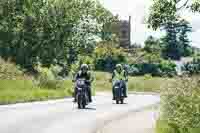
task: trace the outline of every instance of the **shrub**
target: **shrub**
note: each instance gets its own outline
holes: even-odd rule
[[[200,57],[195,57],[192,62],[186,63],[183,68],[183,71],[187,72],[185,73],[194,74],[199,74],[200,72]]]
[[[151,74],[153,76],[167,76],[171,77],[176,75],[176,66],[173,62],[169,61],[162,61],[159,63],[145,63],[135,64],[129,65],[128,69],[128,73],[133,76],[136,75],[140,75]]]
[[[62,70],[62,68],[58,65],[50,65],[52,66],[48,69],[52,72],[54,78],[57,79],[58,79],[60,75],[59,75]]]
[[[78,60],[73,64],[71,66],[71,73],[73,77],[74,75],[74,74],[78,72],[80,68],[81,64],[87,64],[88,65],[90,70],[92,70],[94,67],[94,61],[93,57],[85,56],[79,56]]]
[[[197,77],[193,77],[191,78],[188,77],[184,78],[175,79],[170,84],[163,86],[163,89],[161,95],[161,112],[160,121],[164,122],[166,124],[171,128],[177,131],[174,133],[193,133],[194,130],[200,129],[200,81]],[[170,132],[157,132],[160,133],[172,133]],[[163,128],[161,124],[160,126],[162,127],[156,127],[159,128]]]
[[[125,63],[126,61],[125,55],[123,51],[120,49],[116,48],[112,46],[107,45],[105,46],[101,46],[96,48],[94,53],[95,55],[95,59],[94,63],[95,67],[96,70],[111,71],[115,68],[116,64],[121,63]]]
[[[52,69],[50,68],[46,68],[38,66],[38,68],[37,68],[39,73],[36,79],[36,83],[39,87],[49,89],[57,89],[62,88],[62,89],[66,87],[63,87],[64,81],[60,80],[57,78],[56,77],[59,71],[52,71]]]
[[[25,77],[25,76],[22,71],[18,68],[17,67],[15,64],[8,61],[6,61],[0,58],[0,79],[4,79],[4,80],[6,79],[11,80],[24,79]]]

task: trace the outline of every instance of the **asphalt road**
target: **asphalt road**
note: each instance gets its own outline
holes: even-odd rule
[[[153,95],[144,95],[140,94],[134,95],[129,95],[128,99],[125,100],[126,104],[120,105],[116,105],[111,99],[111,95],[102,93],[93,98],[94,102],[88,106],[88,108],[84,110],[78,110],[76,104],[72,103],[72,99],[56,100],[57,101],[38,102],[12,105],[0,106],[0,133],[96,133],[108,124],[116,120],[127,116],[128,114],[142,110],[147,107],[157,104],[160,102],[159,96]]]
[[[129,113],[127,116],[111,122],[107,124],[101,129],[97,132],[100,133],[136,133],[155,133],[156,120],[158,119],[159,115],[159,108],[158,106],[154,106],[152,107],[141,111]]]

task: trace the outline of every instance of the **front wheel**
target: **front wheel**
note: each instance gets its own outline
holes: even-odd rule
[[[82,99],[80,93],[79,95],[78,93],[77,98],[78,109],[82,109],[83,108],[82,103]]]
[[[116,100],[116,104],[119,104],[119,100]]]
[[[121,101],[121,104],[124,104],[124,99],[119,100]]]

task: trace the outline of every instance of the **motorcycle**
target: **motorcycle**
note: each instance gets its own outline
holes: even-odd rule
[[[124,83],[123,82],[125,81],[119,80],[115,82],[114,86],[114,90],[115,96],[116,104],[119,104],[121,102],[122,105],[124,103],[124,99],[125,97],[123,92],[124,90],[124,84],[123,86]]]
[[[76,97],[79,110],[80,109],[85,109],[86,106],[89,102],[87,90],[86,80],[84,79],[78,79],[76,82],[76,86],[77,92]]]

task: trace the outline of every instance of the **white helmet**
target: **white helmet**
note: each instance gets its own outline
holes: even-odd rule
[[[89,68],[87,64],[82,64],[81,66],[81,70],[85,69],[88,70]]]

